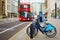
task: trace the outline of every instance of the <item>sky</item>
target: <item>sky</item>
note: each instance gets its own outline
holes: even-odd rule
[[[20,0],[20,2],[25,2],[26,3],[30,2],[31,3],[36,3],[37,2],[44,3],[44,0]]]

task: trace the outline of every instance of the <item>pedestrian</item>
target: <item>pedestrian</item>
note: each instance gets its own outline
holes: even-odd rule
[[[47,11],[44,15],[44,16],[47,22]]]

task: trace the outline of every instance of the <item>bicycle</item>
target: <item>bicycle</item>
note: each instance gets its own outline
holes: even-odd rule
[[[57,32],[56,28],[54,27],[56,26],[51,25],[53,24],[48,23],[47,24],[45,20],[43,28],[39,23],[39,18],[38,18],[34,21],[33,21],[31,25],[27,28],[26,32],[28,36],[32,39],[38,34],[38,30],[42,32],[43,35],[44,33],[47,37],[52,38],[56,36]]]

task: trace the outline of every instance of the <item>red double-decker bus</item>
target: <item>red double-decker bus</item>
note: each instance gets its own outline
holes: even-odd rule
[[[31,11],[30,4],[26,3],[20,3],[20,7],[18,8],[19,16],[19,20],[22,21],[33,20],[34,18],[34,16],[32,12]]]

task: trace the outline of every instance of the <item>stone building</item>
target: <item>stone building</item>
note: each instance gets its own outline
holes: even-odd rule
[[[6,11],[5,12],[8,18],[9,17],[10,18],[11,17],[15,17],[16,16],[17,18],[18,10],[18,0],[6,0],[6,9],[5,7]]]
[[[18,0],[0,0],[0,19],[13,17],[17,17],[18,13]]]
[[[2,18],[6,17],[5,12],[5,0],[0,0],[0,18]]]
[[[0,0],[0,18],[2,18],[2,8],[1,10],[2,6],[2,0]]]

